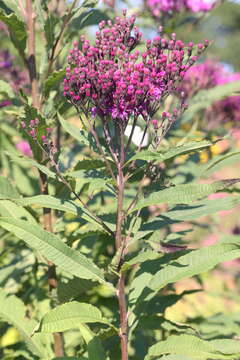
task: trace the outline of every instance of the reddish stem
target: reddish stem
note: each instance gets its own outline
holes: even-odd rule
[[[117,219],[115,240],[116,246],[116,251],[121,248],[121,255],[119,263],[119,267],[120,275],[118,283],[118,298],[120,318],[120,330],[119,335],[121,342],[121,360],[128,360],[128,330],[127,307],[125,293],[125,275],[121,271],[121,266],[124,262],[125,252],[125,245],[126,247],[125,239],[122,235],[124,216],[123,205],[124,195],[125,181],[123,171],[123,167],[125,159],[124,139],[124,135],[123,130],[120,125],[119,131],[120,143],[120,152],[119,156],[120,158],[117,165],[118,167],[118,175],[117,180],[118,188],[117,211]]]

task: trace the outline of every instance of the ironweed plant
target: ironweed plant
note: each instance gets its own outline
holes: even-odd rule
[[[208,39],[196,45],[178,40],[175,33],[166,35],[161,27],[156,30],[156,37],[146,40],[135,24],[136,16],[124,14],[111,19],[98,8],[94,10],[95,2],[86,0],[79,6],[78,1],[20,1],[17,6],[11,1],[3,0],[0,5],[0,17],[29,79],[26,87],[12,85],[2,79],[0,83],[0,93],[4,100],[0,189],[0,221],[3,250],[1,257],[0,281],[3,287],[0,292],[0,317],[5,322],[0,331],[8,331],[6,322],[17,329],[17,340],[2,349],[2,359],[108,360],[119,359],[162,359],[166,360],[189,359],[238,359],[240,355],[240,343],[235,333],[221,332],[221,327],[213,337],[189,322],[183,323],[171,321],[166,317],[166,309],[197,290],[187,289],[178,295],[174,289],[174,282],[208,271],[220,263],[240,257],[239,235],[226,237],[216,244],[203,248],[190,247],[182,240],[186,232],[174,230],[173,225],[232,208],[240,203],[240,196],[234,193],[223,199],[208,200],[210,194],[231,188],[240,181],[237,177],[210,182],[204,176],[226,159],[226,155],[202,167],[197,164],[190,176],[179,181],[178,175],[184,172],[179,158],[188,154],[191,163],[197,153],[212,146],[213,142],[207,139],[193,141],[190,133],[183,134],[177,143],[171,142],[171,132],[178,122],[193,118],[197,110],[203,110],[210,104],[192,88],[194,101],[191,105],[191,78],[186,75],[209,45]],[[239,80],[218,86],[213,101],[233,94],[239,85]],[[97,24],[99,16],[103,17],[94,36],[87,26]]]

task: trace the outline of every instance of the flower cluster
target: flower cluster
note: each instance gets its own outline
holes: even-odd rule
[[[179,12],[186,11],[195,13],[198,12],[206,12],[211,10],[214,6],[216,2],[217,1],[211,1],[211,2],[204,0],[147,0],[146,3],[152,13],[155,17],[159,17],[163,14],[172,15]]]
[[[21,127],[27,135],[31,137],[33,139],[38,141],[40,143],[38,144],[48,145],[51,141],[51,137],[52,129],[47,127],[43,126],[40,125],[40,120],[37,118],[36,118],[29,121],[29,125],[28,123],[27,125],[25,121],[21,121]]]
[[[209,60],[202,63],[196,65],[187,71],[186,75],[182,83],[181,88],[185,94],[187,98],[190,98],[200,90],[203,89],[209,89],[219,85],[230,83],[236,81],[240,81],[240,73],[232,73],[226,70],[222,64]],[[222,123],[230,122],[236,126],[240,126],[240,96],[230,96],[225,99],[215,102],[210,108],[206,109],[205,114],[208,126],[210,129],[215,127]]]
[[[185,44],[176,38],[174,33],[170,39],[166,39],[160,35],[156,36],[153,40],[147,40],[145,44],[145,50],[141,53],[134,48],[139,44],[142,35],[134,24],[135,16],[127,17],[125,13],[123,18],[117,17],[115,23],[102,21],[96,34],[95,44],[92,46],[88,40],[81,36],[81,49],[76,41],[68,57],[69,66],[66,70],[66,76],[64,80],[64,96],[79,109],[86,113],[92,112],[92,116],[96,115],[105,120],[110,119],[127,123],[130,116],[137,117],[141,115],[145,120],[152,117],[160,107],[167,96],[178,91],[178,83],[183,79],[186,72],[197,60],[197,56],[193,55],[193,43]],[[200,55],[208,44],[206,40],[205,44],[197,44],[196,55]]]

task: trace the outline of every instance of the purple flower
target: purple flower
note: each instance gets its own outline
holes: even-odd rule
[[[185,97],[189,99],[201,89],[210,89],[216,86],[240,80],[240,73],[232,73],[226,70],[222,64],[209,60],[191,67],[187,72],[182,83],[181,88],[185,95]],[[216,127],[221,123],[229,122],[238,126],[240,125],[240,96],[230,96],[225,99],[216,102],[210,107],[205,110],[205,115],[207,126],[210,130]]]
[[[145,49],[142,53],[134,49],[141,39],[142,35],[134,24],[135,16],[128,17],[124,16],[123,18],[117,17],[115,23],[102,21],[99,25],[99,29],[96,33],[95,44],[91,45],[89,41],[82,35],[80,50],[76,41],[68,57],[69,66],[66,70],[66,76],[64,80],[64,95],[75,106],[86,114],[96,114],[105,120],[110,117],[116,121],[123,121],[126,125],[131,115],[137,117],[141,114],[145,119],[152,116],[161,106],[166,96],[177,91],[177,85],[183,78],[186,72],[198,58],[192,55],[193,44],[185,44],[176,38],[174,33],[171,40],[158,36],[151,40],[146,40]],[[198,44],[198,55],[202,52],[208,44]]]
[[[16,145],[17,150],[18,150],[24,155],[30,157],[32,157],[32,153],[29,143],[26,141],[19,141]]]
[[[160,16],[165,14],[169,15],[173,15],[176,13],[185,11],[194,12],[192,13],[201,12],[206,12],[211,10],[214,6],[216,2],[216,0],[209,1],[203,0],[147,0],[147,5],[150,9],[152,13],[155,17],[160,17]]]

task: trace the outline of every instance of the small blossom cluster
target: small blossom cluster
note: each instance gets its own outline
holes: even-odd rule
[[[30,120],[28,126],[25,121],[21,121],[21,127],[27,135],[29,135],[32,139],[36,140],[44,145],[48,145],[51,141],[50,138],[52,131],[52,129],[47,127],[43,129],[41,127],[41,131],[38,131],[40,130],[39,123],[40,125],[40,120],[37,118]]]
[[[66,70],[66,76],[64,80],[64,96],[75,106],[86,113],[91,112],[93,116],[97,115],[104,120],[111,119],[124,122],[126,126],[130,116],[137,117],[141,115],[145,120],[152,117],[160,107],[167,96],[178,91],[178,83],[182,81],[187,70],[196,62],[197,58],[193,53],[194,43],[185,44],[181,41],[176,39],[176,35],[172,34],[171,39],[166,39],[160,34],[152,40],[146,40],[145,49],[142,53],[134,49],[140,42],[142,35],[134,24],[135,16],[127,17],[125,13],[123,18],[117,17],[115,23],[102,21],[96,34],[95,44],[92,46],[88,40],[81,36],[81,49],[76,41],[68,57],[69,66]],[[200,55],[208,45],[208,40],[203,44],[198,44],[196,55]]]
[[[215,86],[222,85],[236,81],[240,81],[240,73],[232,73],[226,70],[222,64],[209,60],[194,66],[188,70],[181,86],[182,91],[184,91],[186,98],[190,98],[200,90],[214,88]],[[220,124],[229,122],[235,126],[240,126],[240,96],[230,96],[223,100],[217,101],[210,107],[206,109],[205,114],[208,126],[208,128],[212,129]]]
[[[211,2],[204,0],[147,0],[146,4],[151,11],[154,16],[157,17],[162,17],[160,16],[166,14],[171,16],[179,12],[187,11],[190,12],[194,13],[201,12],[207,12],[211,10],[214,6],[216,2],[217,1],[211,1]]]

